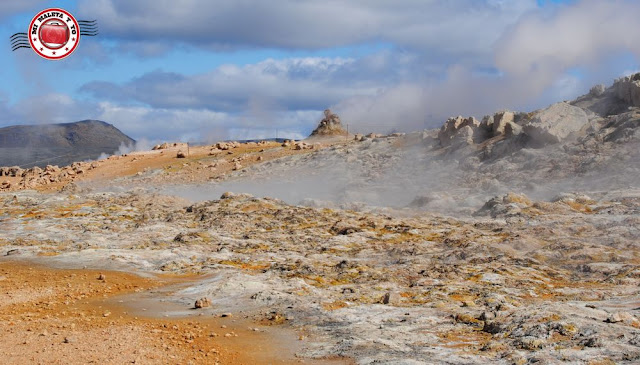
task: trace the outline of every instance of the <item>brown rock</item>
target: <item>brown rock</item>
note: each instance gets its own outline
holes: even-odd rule
[[[195,307],[196,309],[210,307],[211,303],[210,299],[206,297],[204,297],[195,301]]]
[[[342,126],[340,118],[330,110],[326,109],[324,112],[324,118],[320,122],[318,126],[311,134],[311,136],[326,136],[347,135],[348,133]]]

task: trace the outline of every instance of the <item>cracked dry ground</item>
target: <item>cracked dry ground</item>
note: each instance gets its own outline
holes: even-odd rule
[[[352,357],[360,363],[411,363],[415,361],[446,363],[525,363],[529,362],[626,363],[640,362],[640,323],[636,317],[639,305],[638,288],[640,273],[638,252],[640,193],[632,191],[586,196],[565,196],[553,202],[530,201],[526,196],[511,194],[488,202],[477,217],[452,218],[406,210],[363,212],[293,206],[276,199],[226,194],[219,199],[191,205],[177,198],[140,192],[120,193],[41,194],[27,191],[0,196],[2,233],[0,253],[16,259],[35,259],[60,265],[182,274],[204,274],[188,286],[170,293],[166,300],[188,309],[198,297],[211,297],[212,307],[201,312],[212,317],[225,312],[264,325],[293,327],[300,337],[299,357]],[[126,352],[158,345],[157,337],[146,335],[158,324],[132,324],[128,318],[105,317],[91,304],[80,309],[62,299],[67,289],[55,293],[56,299],[29,299],[27,308],[3,302],[4,327],[38,348],[55,336],[55,348],[64,351],[63,340],[69,323],[76,323],[77,345],[93,348],[116,330],[134,338],[117,351],[116,363],[131,354],[152,362],[173,361],[161,356],[204,356],[211,353],[177,346],[168,351]],[[12,286],[10,291],[20,298],[50,285],[56,289],[66,282],[63,275],[44,280],[26,291]],[[92,283],[96,298],[104,294],[104,283]],[[115,293],[130,290],[131,286],[108,286]],[[47,337],[28,330],[30,326],[48,331]],[[140,290],[158,284],[140,279]],[[82,310],[91,321],[93,327],[87,328]],[[98,272],[90,272],[86,277],[95,281]],[[19,351],[20,345],[11,343],[12,351]],[[208,362],[204,357],[190,360]]]

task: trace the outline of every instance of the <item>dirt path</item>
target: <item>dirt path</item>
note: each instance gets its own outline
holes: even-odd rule
[[[210,317],[156,318],[136,314],[147,308],[137,308],[135,316],[128,307],[136,303],[130,300],[137,293],[146,293],[174,283],[194,279],[173,277],[149,278],[122,272],[110,272],[81,269],[56,269],[31,264],[0,261],[0,330],[4,335],[0,337],[0,355],[3,364],[91,364],[155,363],[196,364],[293,364],[303,362],[307,364],[346,364],[345,360],[304,361],[295,358],[295,351],[300,345],[295,332],[276,328],[260,329],[240,319]],[[126,307],[119,297],[129,293]]]

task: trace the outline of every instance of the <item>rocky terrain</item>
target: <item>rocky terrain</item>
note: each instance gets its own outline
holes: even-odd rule
[[[272,328],[288,328],[297,332],[299,358],[331,358],[363,364],[512,364],[547,363],[624,364],[640,363],[640,147],[640,74],[617,80],[611,87],[597,86],[583,97],[529,113],[502,111],[483,118],[453,117],[437,130],[382,136],[373,134],[345,139],[251,143],[221,143],[184,152],[184,146],[168,144],[149,151],[74,166],[58,169],[76,172],[45,183],[46,171],[13,173],[0,196],[0,252],[10,260],[42,260],[51,265],[140,272],[201,275],[188,284],[155,299],[175,305],[172,315],[179,315],[200,300],[198,314],[230,315]]]
[[[87,160],[97,159],[101,154],[112,154],[118,151],[120,146],[131,146],[136,142],[110,124],[92,119],[73,123],[33,125],[20,125],[0,128],[0,166],[19,166],[23,168],[28,168],[36,166],[43,168],[47,165],[66,165]]]

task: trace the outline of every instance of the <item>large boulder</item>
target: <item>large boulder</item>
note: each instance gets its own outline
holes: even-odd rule
[[[470,145],[474,144],[474,130],[470,125],[465,125],[457,131],[457,132],[451,140],[451,145],[459,147],[466,145]]]
[[[566,103],[563,102],[554,104],[547,108],[537,113],[523,128],[523,132],[531,138],[534,143],[544,145],[557,143],[568,137],[572,133],[578,131],[588,123],[588,117],[584,110]]]

